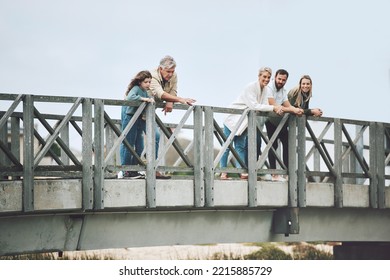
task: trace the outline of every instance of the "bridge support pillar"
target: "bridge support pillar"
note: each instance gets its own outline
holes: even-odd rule
[[[275,211],[273,215],[273,223],[272,227],[273,229],[273,233],[280,234],[285,234],[286,237],[290,234],[298,234],[299,232],[299,208],[294,207],[287,207],[285,208],[280,208]]]
[[[339,260],[390,260],[390,242],[343,242],[342,245],[338,245],[333,248],[334,259]]]

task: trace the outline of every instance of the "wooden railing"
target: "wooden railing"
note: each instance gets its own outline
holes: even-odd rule
[[[32,211],[34,180],[65,178],[78,178],[83,180],[83,209],[103,209],[102,200],[105,179],[116,178],[118,171],[129,170],[143,171],[146,175],[147,205],[151,208],[155,207],[155,171],[170,172],[173,180],[178,178],[193,180],[196,207],[213,207],[213,186],[218,174],[223,171],[236,174],[248,171],[248,207],[255,207],[258,176],[264,174],[277,174],[288,175],[289,207],[306,207],[305,189],[308,182],[331,182],[335,186],[335,207],[343,207],[342,184],[370,185],[370,208],[385,208],[385,188],[389,186],[390,176],[389,166],[390,158],[390,124],[386,123],[330,118],[297,117],[285,115],[271,140],[262,131],[263,145],[262,155],[256,159],[256,132],[259,128],[255,116],[268,114],[248,110],[203,106],[187,106],[175,103],[174,111],[177,116],[177,123],[165,123],[156,112],[156,108],[161,108],[162,104],[133,103],[121,100],[32,95],[24,94],[0,94],[0,175],[3,180],[23,180],[23,211]],[[146,111],[145,151],[140,158],[125,139],[125,135],[134,123],[130,122],[123,132],[120,128],[120,106],[139,104],[135,117]],[[227,138],[222,133],[222,118],[228,114],[240,114],[242,122],[248,117],[248,167],[238,156],[232,144],[233,135]],[[289,170],[282,162],[279,151],[272,148],[277,135],[286,123],[289,130]],[[119,149],[122,142],[138,158],[139,165],[120,166]],[[222,154],[229,146],[231,151],[230,166],[222,169],[218,166]],[[160,144],[159,155],[155,156],[155,129],[159,129],[164,140]],[[267,160],[268,153],[276,153],[278,169],[270,170]],[[237,160],[243,168],[234,168]],[[166,161],[174,153],[175,160]],[[183,145],[183,134],[188,141]]]

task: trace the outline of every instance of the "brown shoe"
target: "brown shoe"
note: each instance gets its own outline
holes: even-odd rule
[[[170,179],[171,177],[172,176],[164,175],[158,171],[156,173],[156,179]]]
[[[240,179],[247,180],[248,178],[248,174],[247,173],[243,173],[241,174],[240,175]]]
[[[231,180],[230,176],[229,178],[228,175],[228,174],[223,172],[222,174],[221,172],[220,179],[223,180]]]

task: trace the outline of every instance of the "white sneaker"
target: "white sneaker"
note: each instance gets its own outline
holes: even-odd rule
[[[259,176],[259,179],[263,181],[272,181],[272,176],[270,174],[267,174]]]
[[[118,180],[119,179],[123,179],[124,175],[123,177],[123,171],[119,171],[117,175]]]
[[[287,179],[280,175],[273,175],[272,177],[272,181],[277,182],[287,182]]]

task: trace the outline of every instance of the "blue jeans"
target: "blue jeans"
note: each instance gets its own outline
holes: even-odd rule
[[[160,132],[158,128],[157,127],[156,125],[155,132],[155,149],[156,157],[155,157],[157,160],[159,148],[160,136]],[[144,148],[144,143],[142,143],[142,151]]]
[[[244,133],[239,136],[234,136],[233,141],[233,145],[239,156],[244,162],[247,166],[248,164],[248,158],[247,151],[248,145],[247,134],[246,130]],[[229,155],[230,150],[228,146],[221,158],[220,163],[220,167],[223,168],[227,167],[227,163]],[[225,125],[224,127],[224,133],[227,138],[230,136],[231,132]],[[241,168],[241,166],[237,161],[237,168]]]
[[[157,126],[156,124],[155,132],[156,136],[155,137],[155,146],[156,144],[155,148],[156,158],[157,160],[159,150],[160,136],[160,131],[157,127]]]
[[[134,124],[125,137],[128,142],[130,146],[134,148],[138,156],[141,156],[144,148],[144,134],[146,130],[146,122],[139,117]],[[120,147],[120,151],[121,165],[134,165],[139,164],[137,160],[131,153],[129,149],[125,146],[123,142],[122,142]],[[123,131],[132,118],[134,116],[126,114],[126,109],[122,108],[121,119],[121,126]]]

